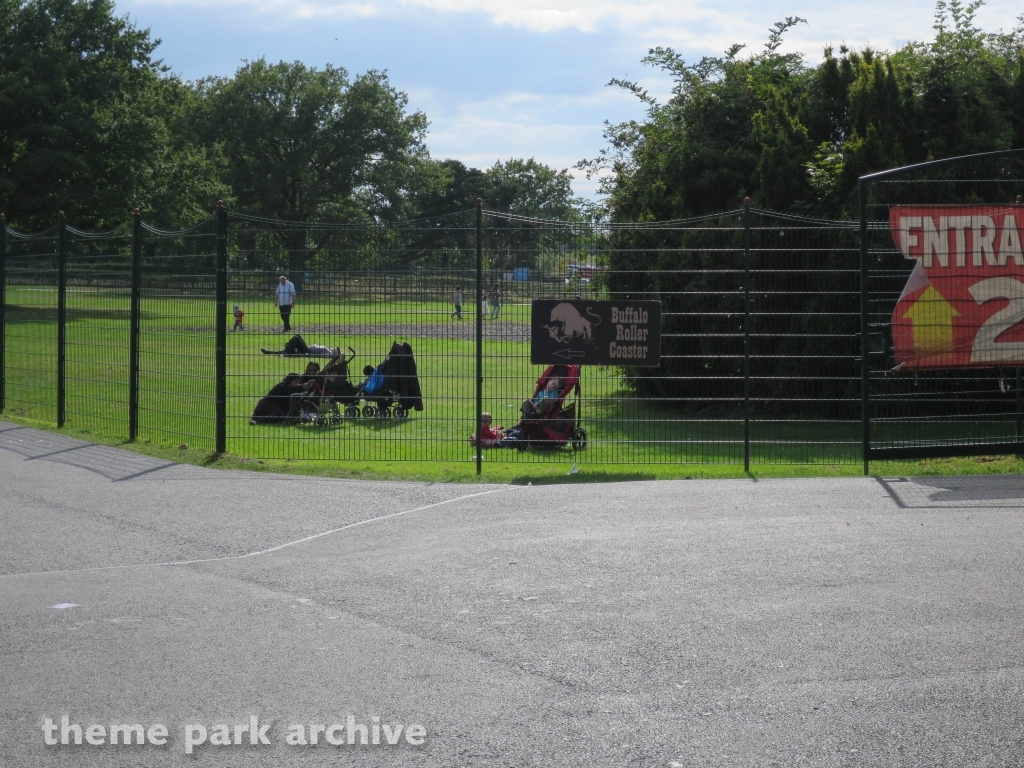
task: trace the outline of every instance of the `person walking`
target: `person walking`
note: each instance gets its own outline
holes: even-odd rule
[[[480,296],[482,316],[485,320],[488,316],[488,298],[486,289],[483,289]]]
[[[462,306],[464,297],[462,286],[456,286],[453,298],[454,311],[452,312],[451,317],[457,319],[462,319]]]
[[[280,275],[279,282],[275,294],[275,305],[279,310],[283,325],[284,332],[291,332],[290,319],[290,314],[295,305],[296,295],[296,290],[292,282],[288,280],[285,275]]]
[[[493,285],[488,294],[488,298],[491,310],[491,319],[497,319],[501,309],[501,299],[502,297],[499,283],[495,282]]]

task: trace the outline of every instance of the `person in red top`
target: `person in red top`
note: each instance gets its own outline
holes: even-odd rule
[[[243,320],[244,316],[244,312],[240,309],[238,305],[234,305],[233,310],[234,320],[234,324],[232,331],[240,330],[244,331]]]
[[[503,427],[492,428],[492,417],[490,413],[484,412],[481,415],[481,426],[482,446],[485,448],[500,447],[500,442],[506,437],[505,432]],[[477,434],[472,434],[470,438],[471,445],[476,445]]]

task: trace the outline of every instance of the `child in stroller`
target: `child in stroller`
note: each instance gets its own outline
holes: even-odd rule
[[[389,353],[378,366],[365,365],[363,372],[366,379],[354,389],[354,395],[347,402],[345,413],[346,417],[366,417],[391,418],[406,418],[411,410],[423,411],[423,403],[415,361],[409,344],[395,341]],[[359,400],[366,401],[360,411]]]
[[[573,449],[577,451],[585,449],[587,445],[587,432],[579,425],[580,367],[575,365],[551,365],[537,380],[533,397],[525,401],[521,409],[523,415],[519,423],[506,434],[503,445],[525,451],[530,445],[548,447],[561,447],[571,443]],[[571,393],[574,400],[570,403],[565,402]]]

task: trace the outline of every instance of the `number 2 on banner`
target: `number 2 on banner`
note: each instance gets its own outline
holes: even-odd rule
[[[1024,362],[1024,342],[1018,341],[997,343],[998,336],[1024,319],[1024,284],[1019,280],[1008,277],[996,277],[980,281],[968,289],[971,294],[979,305],[995,299],[1005,299],[1009,301],[1008,306],[992,315],[977,331],[971,350],[971,363],[991,363],[996,362],[1019,363]]]

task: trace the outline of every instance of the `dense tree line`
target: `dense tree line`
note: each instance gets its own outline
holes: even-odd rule
[[[384,72],[370,71],[353,77],[340,67],[313,68],[300,63],[245,62],[234,75],[184,83],[154,56],[160,42],[126,18],[117,16],[111,0],[0,0],[0,208],[14,227],[33,231],[51,226],[61,210],[80,228],[107,228],[125,221],[131,208],[139,207],[150,222],[169,228],[185,226],[207,217],[215,200],[224,198],[237,212],[295,221],[381,222],[442,215],[472,207],[479,196],[489,208],[537,216],[566,217],[578,204],[570,188],[571,176],[532,160],[513,159],[479,171],[454,160],[433,160],[426,146],[427,116],[410,108],[406,94],[394,87]]]
[[[589,174],[602,173],[613,221],[667,220],[736,208],[749,195],[760,208],[829,216],[856,216],[856,179],[865,173],[945,157],[1024,146],[1024,15],[1010,32],[987,33],[974,24],[981,1],[938,0],[933,41],[909,44],[896,52],[826,48],[822,62],[812,67],[801,53],[780,54],[784,33],[804,20],[792,17],[776,24],[762,50],[744,57],[744,45],[734,45],[721,57],[707,57],[690,66],[671,48],[653,48],[643,61],[672,76],[672,97],[660,103],[635,83],[615,79],[610,83],[630,90],[647,105],[646,119],[609,126],[606,135],[610,145],[598,158],[579,164]]]
[[[834,219],[858,218],[857,179],[865,173],[948,157],[1024,146],[1024,18],[1011,32],[983,33],[973,21],[981,2],[938,1],[934,40],[889,52],[827,48],[820,63],[810,66],[800,53],[780,53],[785,32],[803,20],[791,17],[774,26],[763,49],[745,56],[740,45],[690,66],[671,48],[652,49],[644,61],[670,74],[674,83],[670,98],[660,103],[633,82],[611,81],[635,93],[647,106],[646,119],[607,127],[608,148],[596,159],[579,164],[581,169],[602,175],[609,219],[621,222],[663,221],[737,210],[748,195],[757,208]],[[856,232],[836,226],[809,227],[784,239],[786,226],[753,232],[752,312],[754,398],[765,398],[777,409],[854,417],[860,404],[853,358],[859,355],[859,292]],[[716,222],[732,229],[732,234],[628,229],[615,232],[608,240],[606,286],[612,296],[660,298],[663,303],[663,363],[658,369],[626,369],[626,381],[646,395],[697,407],[709,391],[742,403],[743,242],[739,216]],[[891,262],[893,302],[910,267],[896,253]],[[897,375],[886,386],[912,393],[914,384]],[[1001,392],[989,380],[981,388],[998,398]],[[955,391],[943,402],[957,408]],[[978,372],[979,378],[991,380],[997,373]]]

